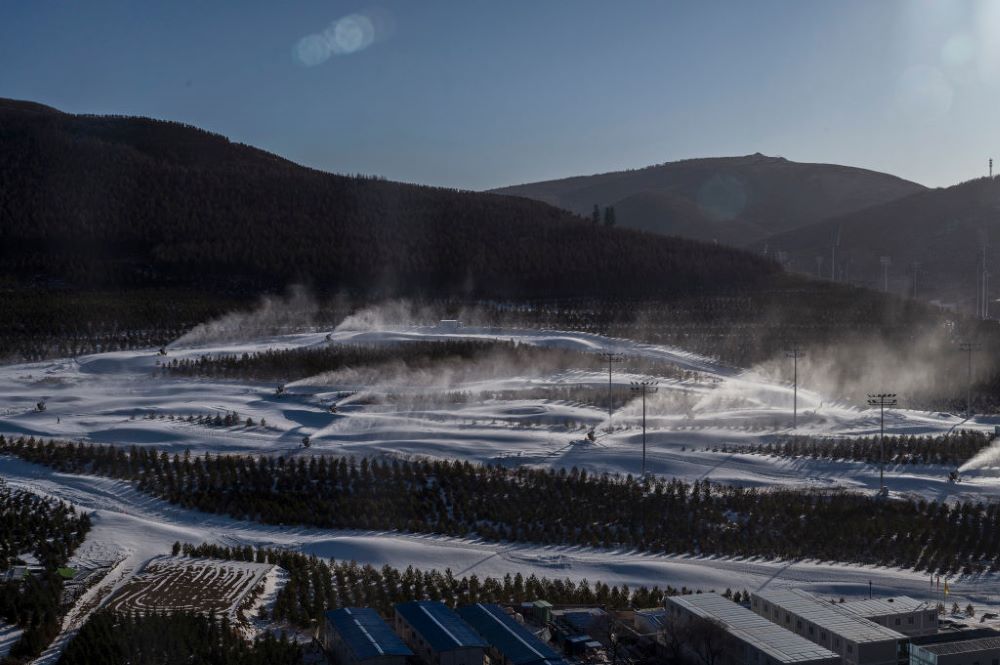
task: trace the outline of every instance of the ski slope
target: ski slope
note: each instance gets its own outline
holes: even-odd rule
[[[839,486],[867,490],[878,489],[878,468],[864,463],[782,458],[719,452],[719,446],[767,441],[791,431],[792,388],[674,348],[588,334],[516,329],[410,327],[325,331],[195,347],[171,346],[167,359],[346,343],[378,344],[463,338],[512,340],[518,343],[594,352],[608,351],[667,362],[697,373],[688,381],[615,373],[615,409],[608,434],[608,412],[585,404],[555,400],[491,399],[454,404],[432,398],[455,390],[473,393],[555,386],[607,387],[607,372],[568,369],[551,373],[522,367],[483,367],[481,372],[400,372],[372,383],[349,371],[289,383],[285,395],[275,395],[275,384],[163,377],[156,369],[163,357],[152,350],[108,353],[0,368],[0,433],[117,444],[153,446],[168,451],[247,453],[422,456],[543,467],[578,467],[599,472],[639,473],[642,467],[641,405],[628,390],[631,380],[659,379],[659,391],[647,403],[647,470],[663,476],[755,485]],[[959,486],[947,482],[948,467],[910,466],[886,469],[890,491],[934,498],[982,498],[1000,495],[1000,473],[987,469],[969,474]],[[878,434],[878,412],[837,403],[808,390],[799,389],[798,434],[856,436]],[[993,430],[995,417],[966,422],[954,415],[899,409],[886,413],[886,431],[891,434],[940,434],[959,427]],[[189,415],[233,412],[267,426],[207,427],[178,420]],[[341,401],[336,415],[327,408],[346,391],[361,396],[391,391],[397,398],[392,403],[374,404],[353,397]],[[598,440],[589,442],[584,434],[596,427]],[[301,448],[304,436],[311,438],[310,451]],[[423,398],[408,404],[406,394]]]

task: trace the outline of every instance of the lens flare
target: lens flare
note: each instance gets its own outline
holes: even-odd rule
[[[294,57],[302,66],[311,67],[324,63],[333,55],[347,55],[357,53],[364,50],[374,43],[381,36],[377,25],[387,25],[383,20],[375,21],[366,14],[351,14],[334,21],[320,33],[308,35],[299,40],[293,50]]]

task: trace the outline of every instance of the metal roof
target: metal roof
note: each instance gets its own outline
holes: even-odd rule
[[[426,640],[433,651],[440,653],[462,648],[473,647],[485,648],[489,645],[461,618],[452,610],[439,601],[412,601],[395,605],[395,612],[402,616],[412,628]]]
[[[928,645],[948,642],[965,641],[987,637],[1000,637],[1000,632],[988,627],[963,630],[951,631],[943,631],[929,635],[910,637],[910,645]]]
[[[573,629],[579,633],[586,633],[594,627],[595,622],[607,616],[607,612],[600,608],[580,608],[578,609],[557,610],[553,612],[553,617],[562,619]]]
[[[715,593],[705,593],[692,595],[668,597],[668,602],[676,604],[698,616],[715,619],[724,624],[729,633],[738,639],[754,647],[779,663],[794,663],[827,660],[840,661],[840,656],[772,622],[744,607]]]
[[[387,655],[404,656],[411,656],[414,654],[373,608],[341,608],[326,612],[326,619],[341,637],[358,661]]]
[[[935,606],[925,601],[920,601],[904,595],[887,599],[860,600],[838,603],[838,606],[864,617],[878,617],[922,611],[932,609],[936,610]]]
[[[524,665],[541,663],[566,664],[555,651],[526,628],[511,617],[498,605],[479,603],[458,608],[457,613],[493,646],[504,655],[507,660],[515,665]]]
[[[988,637],[978,639],[923,645],[919,646],[919,648],[938,655],[949,655],[989,650],[1000,650],[1000,637]]]
[[[904,635],[875,623],[839,606],[797,589],[767,589],[756,592],[753,596],[761,599],[850,642],[859,644],[907,639]]]

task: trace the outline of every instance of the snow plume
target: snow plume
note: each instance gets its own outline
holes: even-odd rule
[[[400,300],[395,300],[363,308],[349,315],[335,328],[334,332],[362,332],[383,330],[394,327],[404,327],[418,325],[430,325],[439,321],[441,317],[432,309],[428,307],[419,307],[408,301]]]
[[[964,473],[968,471],[984,468],[1000,466],[1000,439],[995,438],[991,441],[990,445],[983,449],[973,457],[958,468],[958,473]]]
[[[263,296],[254,311],[233,312],[206,323],[200,324],[177,340],[171,343],[171,347],[199,346],[208,343],[232,342],[253,340],[261,337],[300,331],[312,325],[319,311],[319,305],[303,286],[291,286],[285,296]]]
[[[890,341],[867,338],[833,344],[823,347],[817,345],[805,348],[798,361],[799,387],[811,390],[829,399],[846,401],[858,405],[865,405],[867,393],[888,392],[899,394],[899,406],[909,408],[929,408],[932,404],[939,408],[955,397],[964,397],[967,377],[967,356],[956,346],[954,333],[945,326],[919,335],[905,341]],[[790,383],[792,379],[792,360],[779,351],[773,358],[753,368],[760,375],[772,381]],[[980,351],[974,359],[974,380],[988,371],[987,363],[993,364],[986,354]]]

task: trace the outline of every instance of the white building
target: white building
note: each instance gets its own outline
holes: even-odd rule
[[[783,628],[740,605],[715,593],[668,597],[667,602],[668,614],[663,623],[683,626],[696,618],[711,619],[721,624],[733,641],[733,648],[723,656],[719,665],[840,665],[841,659],[837,654]]]
[[[816,597],[804,591],[792,589],[766,589],[751,594],[751,609],[762,617],[838,654],[846,665],[896,665],[901,659],[905,659],[908,638],[900,632],[884,627],[834,603]]]
[[[932,635],[938,632],[938,612],[935,604],[917,600],[906,596],[899,596],[891,598],[843,602],[837,605],[862,617],[910,637]]]

